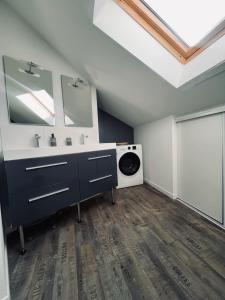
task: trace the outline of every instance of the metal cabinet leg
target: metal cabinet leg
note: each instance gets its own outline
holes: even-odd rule
[[[80,207],[80,203],[77,204],[78,218],[78,223],[81,223],[81,218]]]
[[[115,198],[114,193],[114,189],[112,188],[111,192],[112,200],[112,204],[115,205]]]
[[[19,228],[20,246],[21,244],[20,254],[23,255],[28,251],[25,249],[25,245],[24,234],[23,226],[20,225]]]

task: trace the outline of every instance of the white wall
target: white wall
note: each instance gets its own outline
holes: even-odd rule
[[[168,117],[155,122],[150,123],[136,127],[134,130],[134,135],[135,143],[142,144],[143,148],[143,152],[144,180],[151,185],[164,193],[170,197],[175,199],[176,195],[175,181],[176,173],[176,154],[175,127],[175,121],[173,117]]]
[[[96,91],[94,87],[92,89],[92,96],[93,116],[94,128],[64,128],[64,122],[60,75],[62,74],[67,75],[72,77],[77,75],[76,71],[59,55],[34,31],[13,12],[4,2],[0,2],[0,41],[1,45],[0,50],[0,124],[2,131],[3,146],[5,149],[26,148],[33,145],[32,137],[38,132],[41,136],[41,142],[43,146],[47,146],[49,137],[51,133],[55,133],[59,145],[64,145],[65,138],[68,136],[72,137],[74,144],[79,142],[81,132],[89,136],[88,141],[95,143],[99,141],[98,129],[97,108]],[[7,55],[17,59],[31,60],[45,67],[53,72],[53,88],[56,107],[56,124],[55,128],[43,126],[33,126],[15,125],[9,124],[8,118],[3,69],[2,55]]]
[[[7,251],[6,246],[4,242],[3,231],[2,226],[1,209],[0,212],[0,300],[4,300],[9,299],[9,287],[8,276],[7,257]]]

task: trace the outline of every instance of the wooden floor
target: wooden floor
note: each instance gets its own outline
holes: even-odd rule
[[[104,199],[100,198],[83,204],[81,209],[83,221],[80,225],[75,222],[75,208],[68,209],[42,223],[25,230],[28,253],[24,256],[18,256],[17,251],[19,246],[17,237],[14,233],[8,239],[10,275],[12,300],[41,299],[49,300],[54,299],[68,300],[77,299],[168,299],[208,299],[212,300],[225,299],[225,232],[221,230],[178,202],[170,200],[152,191],[146,186],[138,186],[117,191],[117,204],[112,206],[109,198]]]

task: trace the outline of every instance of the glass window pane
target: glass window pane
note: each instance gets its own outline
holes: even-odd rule
[[[174,0],[167,1],[163,0],[145,0],[141,2],[146,4],[168,25],[174,33],[184,41],[189,47],[193,47],[197,44],[203,39],[213,30],[220,24],[225,20],[225,0],[188,0],[190,1]]]

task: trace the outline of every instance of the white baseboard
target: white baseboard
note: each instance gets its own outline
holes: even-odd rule
[[[195,208],[191,205],[190,205],[181,199],[177,197],[176,200],[184,205],[194,211],[198,214],[200,215],[209,221],[221,228],[225,230],[225,226],[219,222],[213,219],[207,215],[203,213],[199,210]]]
[[[146,183],[154,188],[160,192],[164,194],[170,198],[174,200],[175,198],[176,200],[176,195],[175,195],[172,193],[168,191],[162,187],[157,184],[154,183],[150,180],[146,178],[144,178],[144,182],[146,182]]]
[[[178,201],[189,208],[197,213],[206,219],[224,230],[225,230],[225,225],[222,224],[211,218],[200,211],[196,209],[192,206],[188,204],[184,201],[177,197],[177,196],[166,190],[160,186],[154,183],[148,179],[146,178],[144,178],[144,182],[151,186],[160,192],[164,194],[170,198]]]

